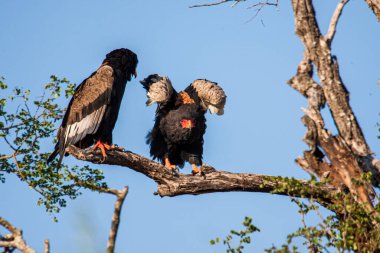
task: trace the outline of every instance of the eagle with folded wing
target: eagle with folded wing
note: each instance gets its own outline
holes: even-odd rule
[[[203,138],[206,128],[206,122],[205,113],[209,110],[212,114],[223,115],[226,101],[226,96],[224,91],[217,83],[204,79],[199,79],[192,82],[185,90],[178,93],[173,87],[171,82],[168,77],[152,74],[140,82],[146,90],[148,99],[146,103],[148,106],[154,103],[158,103],[155,119],[155,123],[153,129],[147,134],[147,142],[150,146],[150,155],[164,164],[166,168],[173,170],[176,166],[183,167],[186,160],[192,165],[192,174],[201,173],[202,158],[203,152]]]
[[[67,146],[74,145],[80,148],[86,148],[95,144],[94,149],[100,148],[104,159],[106,156],[106,150],[112,148],[112,132],[118,117],[119,110],[127,81],[131,80],[132,75],[136,76],[136,69],[138,61],[137,55],[128,49],[123,48],[114,50],[106,55],[105,59],[100,67],[79,85],[70,101],[61,125],[58,130],[57,137],[58,141],[53,152],[46,162],[51,162],[59,153],[58,167],[61,163]]]

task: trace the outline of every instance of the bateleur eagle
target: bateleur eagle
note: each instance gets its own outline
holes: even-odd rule
[[[224,106],[226,102],[226,96],[223,90],[217,83],[209,81],[205,79],[199,79],[192,82],[185,90],[178,93],[173,87],[168,77],[152,74],[140,82],[146,90],[148,99],[146,103],[148,106],[154,103],[158,103],[155,119],[155,123],[153,129],[147,134],[147,142],[150,146],[150,155],[164,164],[166,168],[173,170],[178,166],[183,168],[185,160],[192,165],[192,170],[193,174],[201,172],[203,149],[203,138],[206,128],[206,121],[205,114],[208,110],[221,116],[224,112]]]
[[[58,167],[60,166],[66,147],[70,145],[74,145],[83,149],[95,144],[94,149],[100,148],[104,159],[106,156],[106,149],[112,148],[112,132],[116,123],[122,99],[127,81],[130,81],[133,74],[136,78],[136,69],[138,61],[136,54],[130,50],[125,48],[114,50],[107,54],[101,66],[77,87],[73,96],[70,101],[61,125],[58,130],[57,136],[58,140],[54,151],[50,156],[46,162],[51,162],[59,153],[60,157],[58,163]]]

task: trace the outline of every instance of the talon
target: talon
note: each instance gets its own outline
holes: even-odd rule
[[[177,168],[173,168],[171,169],[170,169],[173,176],[178,176],[179,171],[178,170]]]
[[[98,148],[100,149],[102,154],[103,158],[101,161],[103,162],[107,157],[106,150],[110,150],[111,148],[111,146],[106,143],[102,143],[99,139],[96,144],[90,149],[95,150]]]
[[[102,156],[102,158],[100,160],[101,164],[102,163],[106,160],[107,156]],[[103,154],[103,153],[102,152],[102,154]]]
[[[168,158],[165,158],[165,167],[168,169],[174,171],[172,170],[176,170],[176,165],[171,164]]]
[[[199,173],[202,175],[203,173],[200,166],[199,169],[195,164],[191,164],[192,166],[192,174],[195,175]]]
[[[116,144],[114,144],[110,146],[109,150],[114,150],[123,152],[124,150],[125,149],[120,147]]]

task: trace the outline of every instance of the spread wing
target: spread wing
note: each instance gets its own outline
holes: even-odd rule
[[[190,96],[195,97],[199,97],[200,103],[204,110],[209,110],[213,114],[215,113],[219,115],[224,115],[224,108],[226,101],[227,96],[221,87],[217,83],[204,79],[197,79],[190,84],[185,90]]]
[[[75,144],[84,139],[88,135],[96,133],[103,119],[107,107],[110,103],[111,95],[114,81],[113,70],[109,65],[103,65],[88,78],[81,83],[76,90],[70,102],[62,123],[58,131],[58,142],[54,151],[48,159],[48,163],[59,153],[61,157],[59,165],[61,161],[67,146],[71,144]]]
[[[160,104],[164,104],[169,101],[169,100],[174,93],[176,93],[169,78],[165,76],[161,76],[157,74],[152,74],[140,82],[146,90],[148,99],[146,103],[147,106],[151,105],[154,103]]]

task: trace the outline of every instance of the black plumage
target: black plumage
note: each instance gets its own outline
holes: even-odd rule
[[[147,91],[148,100],[147,105],[157,102],[158,105],[156,113],[154,126],[147,136],[147,142],[150,146],[150,153],[152,157],[162,162],[168,168],[173,170],[176,166],[183,167],[186,160],[192,165],[194,174],[201,171],[196,167],[202,165],[203,145],[203,136],[206,130],[206,121],[205,114],[208,109],[219,114],[223,114],[223,110],[226,99],[224,92],[216,83],[205,80],[196,80],[191,84],[182,92],[176,92],[168,78],[155,74],[147,77],[141,82]]]
[[[57,135],[58,141],[53,152],[48,159],[47,162],[51,161],[60,153],[59,165],[65,153],[65,150],[68,145],[74,145],[80,148],[86,148],[94,144],[102,150],[103,156],[105,156],[105,150],[110,148],[109,144],[112,144],[112,132],[117,120],[120,106],[127,82],[131,80],[132,75],[136,76],[136,67],[138,62],[137,55],[128,49],[123,48],[114,50],[106,55],[106,57],[101,66],[78,86],[68,106]]]

